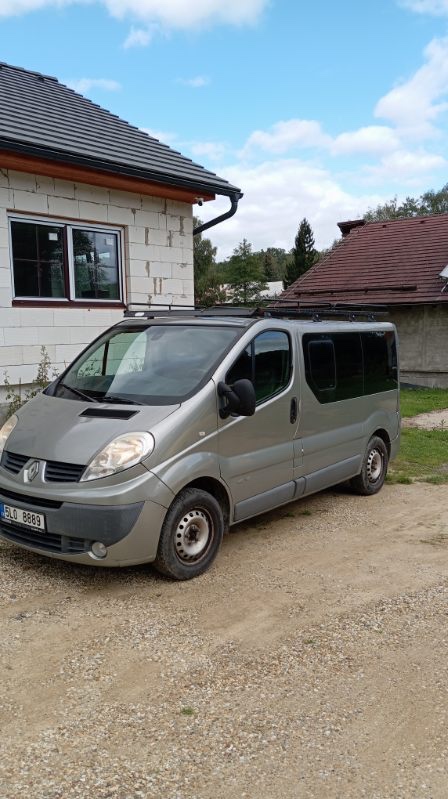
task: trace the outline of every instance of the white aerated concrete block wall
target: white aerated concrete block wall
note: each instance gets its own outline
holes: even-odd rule
[[[123,317],[123,309],[102,308],[57,307],[44,302],[42,307],[13,307],[13,297],[8,216],[15,213],[70,222],[84,222],[121,229],[123,246],[123,278],[125,302],[191,305],[194,301],[193,268],[192,205],[148,196],[102,188],[8,170],[0,169],[0,403],[4,398],[4,371],[12,384],[28,384],[35,379],[42,344],[46,347],[53,367],[59,372],[96,336]]]

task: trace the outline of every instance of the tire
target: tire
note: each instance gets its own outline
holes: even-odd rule
[[[201,574],[209,568],[219,551],[224,531],[224,522],[222,510],[216,499],[205,491],[193,488],[186,488],[180,492],[173,502],[168,511],[163,524],[154,566],[161,573],[176,580],[188,580]]]
[[[381,438],[375,436],[370,439],[364,458],[360,474],[350,480],[350,486],[355,493],[366,496],[376,494],[382,487],[386,477],[388,465],[388,454],[386,446],[384,442]]]

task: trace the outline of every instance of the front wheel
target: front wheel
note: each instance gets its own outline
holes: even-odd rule
[[[224,532],[224,521],[221,507],[215,498],[203,490],[192,488],[185,488],[174,500],[168,511],[163,524],[154,566],[159,572],[176,580],[187,580],[199,575],[207,570],[217,555]]]
[[[360,474],[350,480],[350,484],[353,490],[357,493],[363,495],[372,495],[378,492],[382,487],[386,477],[388,465],[388,453],[384,441],[375,435],[369,442],[363,462]]]

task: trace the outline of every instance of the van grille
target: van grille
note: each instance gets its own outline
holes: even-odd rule
[[[77,554],[85,552],[89,550],[89,541],[82,539],[73,538],[56,534],[30,530],[20,525],[0,523],[0,534],[3,538],[12,542],[38,549],[63,554]]]
[[[85,466],[51,461],[47,461],[45,468],[45,480],[49,482],[79,482],[80,478],[85,470]]]
[[[45,468],[45,480],[49,482],[79,482],[80,478],[85,470],[85,465],[72,464],[63,462],[47,461]],[[26,456],[4,451],[0,463],[3,468],[16,475],[20,473],[25,464],[30,460],[30,456]]]
[[[29,459],[29,457],[22,455],[8,452],[4,451],[2,455],[1,462],[1,466],[5,469],[15,474],[19,474],[22,469]]]

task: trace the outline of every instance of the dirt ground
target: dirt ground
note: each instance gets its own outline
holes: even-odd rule
[[[355,497],[341,489],[320,494],[234,528],[225,540],[218,561],[206,576],[181,585],[159,578],[149,567],[112,571],[76,567],[31,554],[7,544],[0,544],[1,591],[0,788],[1,799],[93,797],[179,799],[327,799],[408,799],[447,799],[448,787],[448,487],[423,484],[386,486],[376,497]]]

